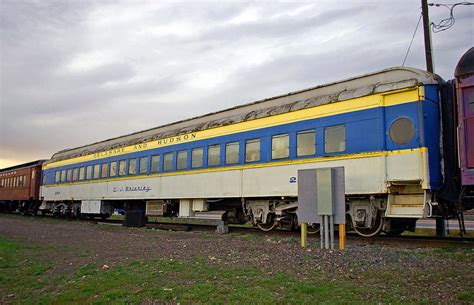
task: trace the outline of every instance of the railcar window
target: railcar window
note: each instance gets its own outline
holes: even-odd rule
[[[177,169],[179,170],[186,169],[187,167],[187,156],[188,154],[186,150],[182,150],[184,151],[179,151],[177,154]]]
[[[115,161],[110,163],[110,177],[113,177],[117,176],[117,162]]]
[[[466,88],[464,92],[465,95],[464,100],[466,100],[467,105],[469,105],[469,109],[471,113],[471,115],[474,115],[474,90],[471,86],[470,88]],[[471,116],[469,115],[468,115],[469,117]]]
[[[215,166],[220,164],[220,145],[213,145],[208,147],[208,166]]]
[[[85,176],[85,169],[84,167],[80,167],[79,170],[79,180],[84,180]]]
[[[13,177],[13,187],[17,187],[17,177],[15,177],[17,176]]]
[[[197,168],[202,167],[203,163],[203,148],[196,148],[192,150],[192,168]]]
[[[155,155],[151,157],[151,172],[154,173],[158,172],[160,167],[160,155]]]
[[[147,174],[148,170],[148,157],[141,157],[140,160],[140,168],[139,173],[142,174]],[[153,161],[153,156],[152,159]]]
[[[129,162],[129,175],[136,175],[137,168],[136,165],[137,159],[130,159]]]
[[[4,186],[4,179],[0,179],[0,188],[3,188]]]
[[[18,183],[19,187],[23,187],[23,182],[24,176],[20,176],[19,178],[19,182]]]
[[[246,157],[245,161],[248,162],[252,162],[259,161],[260,159],[260,139],[255,139],[251,140],[247,140],[246,143]]]
[[[102,164],[101,173],[101,178],[107,178],[108,176],[108,163],[104,163]]]
[[[397,118],[391,125],[389,129],[389,135],[392,141],[399,145],[405,145],[409,143],[413,138],[415,134],[415,127],[411,120],[407,118]]]
[[[66,170],[62,170],[61,173],[61,182],[65,182],[66,180]]]
[[[325,130],[325,152],[327,153],[342,152],[346,150],[345,131],[345,125],[337,125],[339,126],[334,126],[326,127]]]
[[[164,154],[164,171],[169,171],[173,169],[173,153],[168,153]]]
[[[45,174],[44,173],[43,178],[42,185],[46,185],[47,183],[47,175]]]
[[[277,159],[288,158],[289,156],[289,135],[287,134],[282,134],[280,135],[276,135],[272,137],[272,159]]]
[[[60,171],[56,171],[55,174],[55,183],[61,182],[60,181]]]
[[[79,168],[74,168],[73,171],[73,181],[77,181],[78,180],[79,172]]]
[[[92,165],[90,165],[86,167],[86,179],[88,180],[92,179]]]
[[[68,181],[72,181],[72,169],[68,169],[67,171],[67,175],[66,180]]]
[[[239,162],[239,142],[232,142],[226,144],[226,150],[225,163],[228,164],[235,164]]]
[[[316,151],[316,143],[315,139],[316,139],[315,131],[313,130],[310,130],[306,131],[302,131],[297,133],[297,156],[305,156],[314,155]]]
[[[123,176],[126,175],[126,160],[120,160],[119,163],[119,176]]]
[[[100,176],[100,164],[95,164],[93,168],[93,177],[94,179],[98,179]]]
[[[24,181],[24,186],[28,186],[28,182],[27,177],[25,174],[23,181]]]

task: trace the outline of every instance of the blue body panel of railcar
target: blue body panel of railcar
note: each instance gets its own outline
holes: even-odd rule
[[[437,86],[425,86],[425,101],[416,101],[392,106],[380,107],[312,119],[217,137],[208,139],[200,140],[121,155],[44,170],[44,184],[55,184],[55,172],[58,171],[123,160],[127,160],[127,174],[119,177],[126,177],[128,173],[129,159],[148,157],[148,169],[146,173],[150,174],[151,155],[161,155],[159,173],[163,173],[163,154],[173,152],[173,169],[165,172],[176,171],[176,155],[178,151],[188,150],[187,170],[191,170],[191,149],[196,148],[203,148],[203,165],[195,170],[207,168],[207,147],[214,145],[220,145],[220,165],[212,167],[227,167],[245,164],[245,140],[260,138],[261,143],[260,160],[253,163],[266,163],[274,161],[282,161],[282,159],[272,160],[271,155],[271,138],[275,135],[288,133],[290,138],[290,148],[288,160],[292,160],[310,157],[321,157],[347,154],[347,155],[371,152],[400,150],[424,147],[428,148],[430,175],[430,185],[432,189],[438,189],[441,183],[441,176],[439,146],[439,125],[438,90]],[[324,128],[337,125],[345,125],[346,139],[346,151],[335,153],[324,153]],[[388,133],[391,124],[399,117],[409,118],[414,124],[416,131],[412,139],[405,145],[398,145],[391,140]],[[311,156],[297,157],[296,152],[296,132],[306,130],[316,130],[316,154]],[[225,165],[225,143],[239,142],[239,163],[230,165]],[[71,181],[65,181],[60,183],[71,183]],[[111,178],[107,172],[107,179]],[[90,180],[81,180],[82,183]]]

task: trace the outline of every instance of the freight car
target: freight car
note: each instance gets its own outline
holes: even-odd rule
[[[43,201],[40,210],[63,215],[89,214],[107,217],[116,207],[144,211],[148,215],[172,215],[182,217],[199,217],[211,211],[224,211],[232,222],[250,221],[263,230],[270,230],[278,226],[295,227],[297,203],[297,170],[310,168],[344,166],[346,175],[346,206],[348,225],[361,235],[372,236],[382,231],[395,234],[414,227],[417,219],[424,217],[457,217],[459,212],[473,207],[472,194],[472,126],[473,122],[470,110],[472,106],[472,60],[474,53],[472,48],[459,63],[456,82],[445,82],[436,75],[413,68],[393,68],[271,98],[132,134],[56,153],[43,166],[41,197]],[[456,135],[455,118],[463,119]],[[462,169],[462,182],[458,180],[457,167]]]
[[[45,160],[39,160],[32,162],[18,165],[11,167],[0,169],[0,211],[9,212],[19,210],[21,213],[26,214],[36,213],[41,203],[39,198],[41,170],[41,166]]]

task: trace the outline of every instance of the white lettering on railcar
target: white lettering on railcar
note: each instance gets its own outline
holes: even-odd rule
[[[115,187],[113,188],[113,192],[139,192],[137,191],[148,192],[152,190],[153,189],[149,186],[127,186],[123,187]]]

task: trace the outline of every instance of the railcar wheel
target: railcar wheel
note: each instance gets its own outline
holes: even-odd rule
[[[307,233],[310,234],[315,234],[319,233],[320,229],[320,224],[308,224],[307,229]]]
[[[270,214],[268,217],[268,222],[264,223],[258,223],[257,225],[259,229],[265,232],[271,231],[272,230],[276,227],[278,223],[274,215]]]
[[[354,227],[354,230],[360,235],[364,237],[372,237],[377,235],[382,231],[383,225],[383,218],[381,212],[377,213],[377,214],[375,222],[372,228],[362,228]]]

